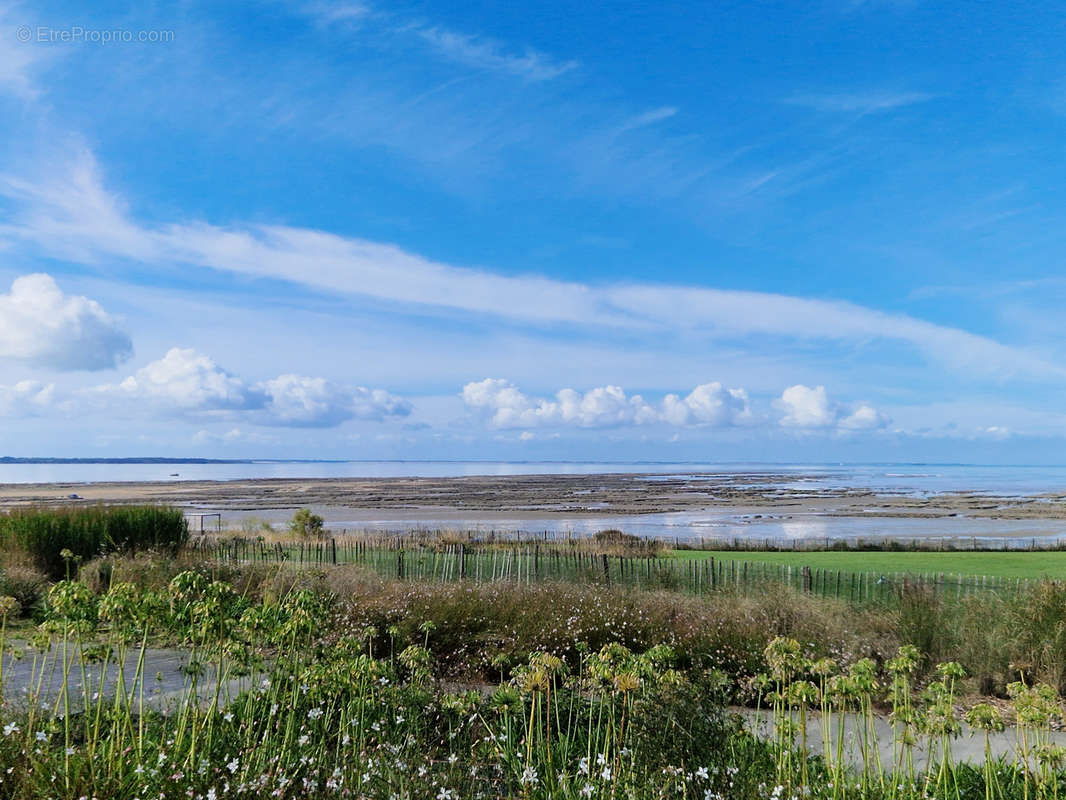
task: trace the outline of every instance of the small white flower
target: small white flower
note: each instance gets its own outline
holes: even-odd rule
[[[235,774],[239,768],[239,761],[236,757],[226,764],[227,769],[232,773],[230,774]]]
[[[48,734],[43,731],[38,731],[35,736],[37,741],[46,741],[48,738]]]
[[[20,729],[15,723],[9,723],[3,727],[3,732],[4,736],[9,736],[14,733],[18,733]]]
[[[695,771],[696,777],[700,779],[705,780],[709,777],[708,769],[705,767],[701,767]]]
[[[524,785],[535,786],[538,781],[538,774],[535,768],[527,766],[524,770],[521,777],[521,783]]]

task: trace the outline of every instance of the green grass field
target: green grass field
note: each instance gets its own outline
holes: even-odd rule
[[[926,574],[947,573],[966,575],[983,575],[1014,579],[1027,579],[1045,577],[1066,579],[1066,551],[1018,552],[929,552],[785,551],[699,551],[677,550],[671,554],[680,559],[705,559],[711,557],[725,561],[767,563],[853,572],[898,573]]]

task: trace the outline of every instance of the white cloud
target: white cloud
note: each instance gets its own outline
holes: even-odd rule
[[[890,424],[890,419],[884,414],[870,406],[863,404],[858,407],[851,413],[841,418],[838,424],[841,429],[848,430],[869,430],[882,428]]]
[[[131,398],[157,403],[167,407],[195,411],[213,411],[262,407],[264,400],[263,396],[249,389],[242,380],[216,365],[211,358],[192,349],[171,348],[163,358],[150,363],[122,381],[117,387],[108,387],[116,394],[122,393]]]
[[[785,412],[780,422],[783,426],[802,428],[823,428],[836,423],[837,413],[830,406],[824,385],[812,388],[802,385],[795,385],[785,389],[779,400],[779,407]]]
[[[530,398],[507,380],[491,378],[465,385],[461,395],[468,406],[487,414],[493,426],[499,428],[523,428],[539,426],[565,425],[580,427],[609,427],[654,421],[656,412],[637,394],[629,398],[619,386],[598,387],[582,394],[571,389],[563,389],[557,392],[554,399]]]
[[[268,397],[264,411],[272,424],[313,427],[332,427],[350,419],[359,419],[380,421],[388,417],[407,416],[411,409],[409,402],[379,389],[371,390],[361,387],[351,390],[345,390],[322,378],[314,378],[289,374],[258,384]]]
[[[1066,369],[1033,353],[961,330],[847,303],[757,292],[642,284],[595,286],[535,276],[510,276],[432,261],[392,245],[288,226],[219,227],[202,222],[146,227],[131,222],[122,211],[122,204],[103,189],[92,155],[84,151],[61,179],[32,181],[10,177],[0,178],[0,194],[20,201],[15,223],[0,227],[0,239],[31,241],[48,254],[83,262],[119,257],[146,264],[195,266],[255,277],[282,280],[322,290],[360,296],[431,310],[463,311],[529,324],[693,333],[716,339],[766,335],[804,341],[899,341],[955,369],[1001,378],[1019,373],[1060,382],[1066,379]]]
[[[26,380],[17,383],[11,386],[0,385],[0,416],[8,418],[35,416],[54,407],[55,401],[55,385]]]
[[[106,312],[97,302],[81,296],[65,295],[50,275],[32,274],[15,279],[8,294],[0,294],[0,357],[14,359],[34,365],[66,370],[93,370],[111,368],[131,354],[132,344],[128,335],[120,328],[117,320]]]
[[[87,393],[91,397],[134,401],[158,412],[178,412],[186,415],[230,418],[243,413],[249,422],[262,425],[302,427],[332,427],[352,419],[377,420],[408,415],[411,408],[408,402],[383,390],[362,388],[346,389],[321,378],[287,374],[255,384],[250,384],[219,366],[209,357],[192,349],[172,348],[163,358],[150,363],[116,385],[99,386]]]
[[[697,386],[684,400],[677,395],[668,395],[660,406],[649,404],[639,395],[628,396],[619,386],[598,387],[583,393],[568,388],[558,391],[552,399],[529,397],[507,380],[491,378],[465,385],[461,396],[467,406],[484,414],[492,426],[498,428],[528,428],[542,426],[566,426],[588,428],[600,428],[661,423],[676,425],[733,425],[747,421],[751,415],[746,392],[741,389],[725,390],[717,382]]]
[[[819,429],[836,428],[841,431],[855,431],[879,429],[889,424],[889,418],[869,405],[860,405],[849,412],[830,400],[824,386],[810,387],[798,384],[785,389],[775,404],[783,413],[779,423],[785,427],[803,429]]]
[[[668,394],[663,401],[662,418],[673,425],[706,425],[715,426],[744,424],[752,420],[752,415],[748,395],[744,389],[727,389],[718,382],[712,382],[697,386],[689,395],[682,399],[677,394]]]

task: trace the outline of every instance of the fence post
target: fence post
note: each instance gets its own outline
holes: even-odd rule
[[[609,588],[611,584],[609,566],[609,561],[608,557],[606,553],[602,554],[602,563],[604,575],[607,587]]]

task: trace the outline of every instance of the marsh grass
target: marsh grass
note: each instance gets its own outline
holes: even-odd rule
[[[18,508],[0,516],[0,549],[5,553],[5,561],[26,558],[38,569],[55,579],[69,576],[72,560],[88,560],[108,552],[131,552],[150,549],[175,555],[189,539],[188,525],[181,510],[165,506],[89,506],[64,508]]]

